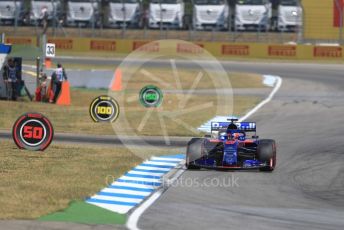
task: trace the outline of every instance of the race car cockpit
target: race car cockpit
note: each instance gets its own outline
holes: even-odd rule
[[[228,126],[226,131],[228,136],[228,139],[233,140],[245,140],[246,136],[246,133],[238,128],[238,126],[233,122],[238,120],[236,119],[231,119],[231,123]]]
[[[233,122],[237,121],[237,119],[230,119],[231,122],[228,125],[225,132],[223,130],[222,132],[220,131],[218,136],[220,140],[239,140],[244,141],[246,138],[246,133],[237,126],[238,125]]]

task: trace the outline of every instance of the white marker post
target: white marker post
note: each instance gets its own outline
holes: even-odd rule
[[[55,44],[51,43],[47,43],[45,49],[45,67],[46,69],[50,69],[51,67],[51,58],[54,58],[55,56],[56,51],[55,46]]]
[[[55,57],[55,50],[56,52],[55,48],[55,44],[51,43],[47,43],[46,45],[46,49],[45,56],[49,58]]]

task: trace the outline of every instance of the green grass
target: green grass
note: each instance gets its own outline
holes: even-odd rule
[[[153,155],[157,155],[176,154],[167,149],[158,150],[149,148],[139,148],[142,156],[138,157],[125,147],[118,146],[115,148],[111,146],[100,147],[96,146],[76,144],[72,145],[64,144],[52,144],[48,149],[43,152],[32,152],[24,150],[19,150],[12,141],[4,140],[0,139],[1,148],[0,157],[0,219],[10,220],[15,219],[38,219],[44,221],[62,221],[83,223],[90,224],[123,224],[126,220],[125,215],[116,214],[89,204],[83,203],[85,199],[93,195],[116,180],[120,176],[143,161],[141,157],[148,158]]]
[[[121,214],[115,213],[99,207],[83,202],[72,202],[67,209],[43,216],[38,219],[41,221],[55,221],[70,222],[88,224],[122,224],[122,225],[126,223],[127,216],[125,214]]]
[[[67,208],[71,201],[81,202],[87,197],[91,196],[133,167],[142,162],[142,159],[138,157],[123,147],[100,147],[80,145],[52,144],[45,152],[32,152],[18,149],[12,141],[8,141],[0,140],[1,147],[0,158],[0,219],[35,219]],[[157,153],[148,149],[146,153],[152,154]],[[78,206],[67,211],[73,213]]]

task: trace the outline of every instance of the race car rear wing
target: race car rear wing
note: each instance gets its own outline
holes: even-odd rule
[[[232,123],[236,125],[238,130],[241,130],[247,132],[256,132],[256,123],[254,122],[234,122]],[[216,132],[226,131],[228,126],[233,122],[226,122],[211,122],[211,133]]]

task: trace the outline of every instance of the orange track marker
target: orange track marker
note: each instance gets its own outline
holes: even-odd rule
[[[50,69],[52,64],[52,60],[49,58],[45,58],[45,67],[46,69]]]
[[[122,89],[122,74],[121,69],[117,68],[114,74],[114,76],[112,80],[111,84],[109,88],[113,91],[121,91]]]
[[[71,104],[70,89],[70,85],[68,81],[64,81],[63,83],[62,81],[62,86],[60,94],[56,102],[56,104],[61,105],[69,105]]]

